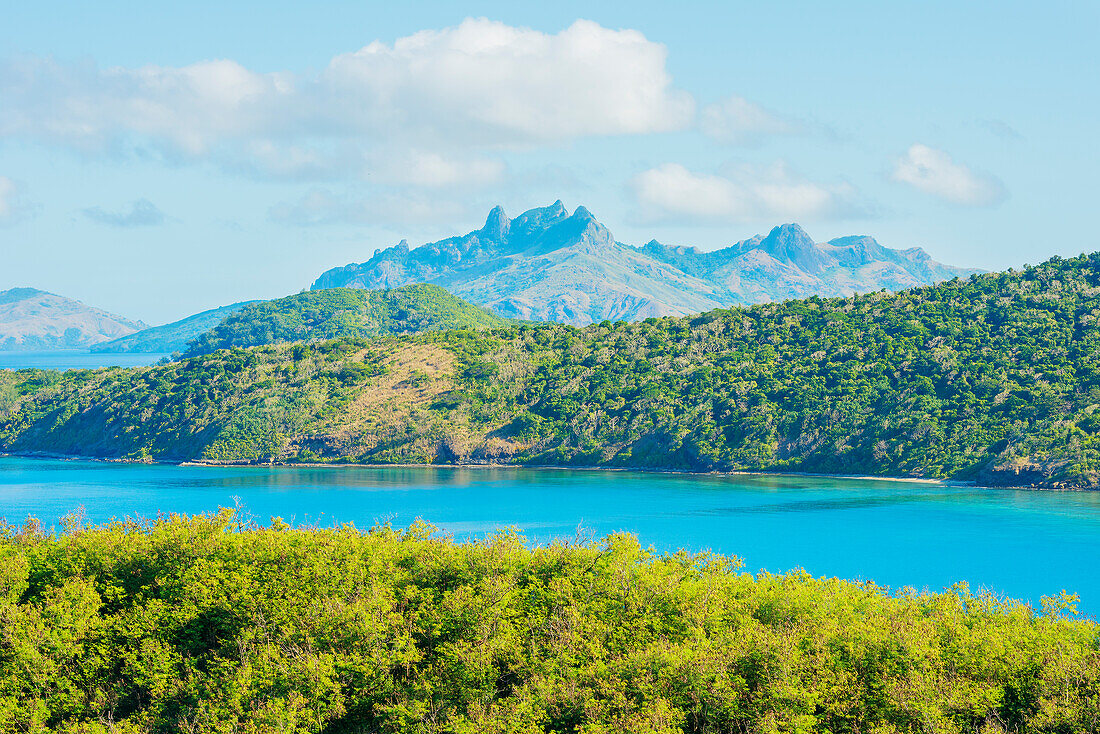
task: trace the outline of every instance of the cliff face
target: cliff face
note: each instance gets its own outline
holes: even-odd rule
[[[415,282],[434,282],[467,299],[509,317],[584,325],[604,320],[636,320],[652,316],[693,314],[724,306],[743,305],[816,295],[833,296],[929,284],[974,272],[937,263],[920,249],[891,250],[864,236],[838,238],[826,243],[815,243],[798,224],[789,224],[715,252],[702,252],[690,247],[672,247],[653,241],[638,249],[619,242],[584,206],[570,214],[560,201],[548,207],[532,209],[511,220],[499,206],[490,212],[482,229],[412,249],[407,242],[376,252],[370,260],[326,271],[313,285],[313,290],[336,287],[391,288]]]
[[[93,345],[131,334],[145,327],[140,321],[133,321],[58,295],[31,288],[15,288],[0,292],[0,350],[42,350],[87,348]]]

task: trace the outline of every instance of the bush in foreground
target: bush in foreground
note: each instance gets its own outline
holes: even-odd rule
[[[294,529],[278,521],[260,528],[226,512],[214,517],[174,518],[82,529],[73,522],[62,535],[43,534],[34,523],[6,529],[0,542],[0,731],[162,732],[635,732],[1083,732],[1100,730],[1100,654],[1096,624],[1067,617],[1064,599],[1043,611],[959,589],[943,594],[890,593],[876,586],[793,574],[755,576],[741,572],[737,560],[709,555],[647,553],[631,536],[612,536],[599,543],[529,548],[518,535],[503,533],[480,543],[456,543],[419,524],[406,530]]]

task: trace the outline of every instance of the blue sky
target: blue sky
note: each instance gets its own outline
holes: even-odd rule
[[[1100,248],[1092,218],[1100,192],[1096,121],[1100,112],[1100,3],[553,3],[233,3],[42,2],[6,6],[0,40],[0,288],[33,285],[156,324],[236,300],[297,293],[326,268],[358,260],[405,237],[414,245],[478,227],[496,202],[511,214],[561,198],[568,206],[587,205],[624,243],[665,242],[716,249],[788,221],[799,221],[818,241],[845,234],[871,234],[890,247],[921,246],[944,263],[997,269]]]

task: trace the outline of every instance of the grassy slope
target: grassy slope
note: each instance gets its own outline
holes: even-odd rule
[[[315,341],[346,337],[365,337],[433,330],[490,328],[505,325],[507,321],[456,297],[437,285],[417,284],[390,290],[370,290],[338,288],[305,292],[284,298],[252,304],[232,315],[190,344],[183,356],[203,354],[220,349],[297,341]]]
[[[233,350],[159,367],[52,375],[27,371],[0,376],[0,449],[142,458],[234,460],[489,461],[715,470],[785,470],[977,479],[992,483],[1096,487],[1100,462],[1100,331],[1100,255],[1048,262],[1020,273],[990,274],[900,293],[797,301],[628,324],[600,324],[582,330],[559,325],[528,325],[488,331],[440,332],[374,340]]]
[[[871,584],[789,575],[743,574],[734,558],[646,553],[631,536],[613,536],[600,544],[530,548],[510,533],[474,545],[449,542],[420,524],[402,532],[383,527],[364,534],[352,528],[295,530],[278,521],[270,528],[241,525],[227,512],[215,518],[174,518],[143,526],[131,523],[45,536],[32,524],[0,534],[0,727],[3,731],[142,732],[614,732],[938,732],[1094,732],[1100,730],[1100,662],[1096,623],[1066,618],[1066,598],[1047,601],[1045,612],[957,589],[944,594],[890,593]]]

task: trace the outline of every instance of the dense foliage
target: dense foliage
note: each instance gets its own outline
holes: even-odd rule
[[[528,548],[517,535],[502,534],[477,544],[457,544],[420,525],[407,530],[293,529],[277,520],[266,528],[238,522],[228,511],[216,517],[166,519],[83,530],[74,519],[63,536],[44,535],[33,522],[0,535],[0,723],[2,731],[137,732],[743,732],[1084,732],[1100,730],[1100,655],[1097,626],[1068,615],[1071,598],[1046,600],[1044,612],[959,589],[943,594],[891,593],[870,584],[740,572],[736,559],[705,555],[655,555],[640,548],[632,536],[613,536],[600,543]]]
[[[582,329],[559,325],[520,325],[484,331],[451,331],[357,341],[225,351],[155,368],[56,374],[28,371],[0,375],[0,449],[128,457],[384,462],[482,461],[710,470],[803,471],[976,479],[984,482],[1096,487],[1100,471],[1100,258],[1098,254],[900,292],[830,299],[816,298],[633,323],[603,323]]]
[[[427,284],[416,284],[388,290],[370,290],[339,288],[304,292],[280,299],[253,303],[236,312],[189,344],[184,356],[203,354],[220,349],[298,341],[316,341],[347,337],[362,337],[410,333],[429,330],[468,329],[499,327],[507,324],[505,320],[454,296],[438,286]]]
[[[365,340],[339,340],[314,345],[302,344],[224,351],[146,369],[110,369],[58,372],[39,370],[0,373],[0,416],[8,416],[1,430],[6,451],[42,451],[61,454],[147,459],[271,460],[278,457],[286,439],[312,426],[324,425],[347,408],[359,387],[382,370],[379,352],[369,350]]]

